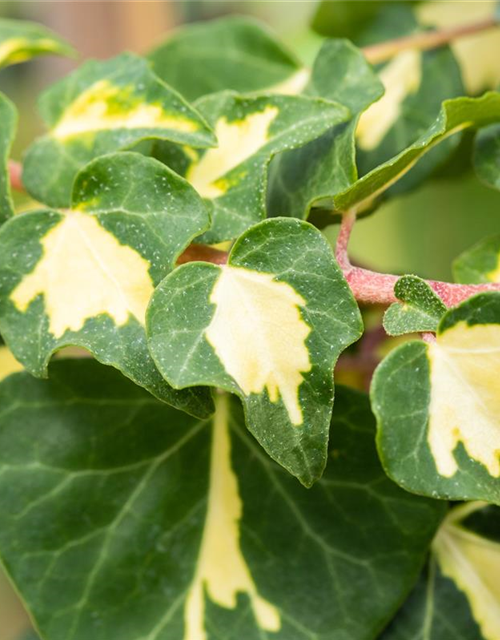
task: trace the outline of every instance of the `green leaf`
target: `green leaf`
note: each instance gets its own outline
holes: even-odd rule
[[[51,54],[74,57],[75,53],[73,48],[50,30],[38,24],[27,21],[0,18],[0,68],[5,66],[23,62],[38,55]]]
[[[416,276],[407,275],[400,278],[396,283],[394,290],[396,297],[402,302],[392,304],[384,314],[383,323],[384,328],[389,335],[394,336],[418,332],[435,332],[441,318],[447,309],[439,297],[424,280]]]
[[[412,594],[380,640],[457,640],[496,640],[500,633],[500,591],[498,587],[498,572],[500,568],[500,541],[499,537],[500,513],[499,508],[475,502],[454,508],[443,524],[433,544],[433,552],[429,565],[422,575]],[[495,537],[473,530],[478,523],[491,534],[495,532]]]
[[[12,144],[15,136],[17,125],[17,112],[11,101],[4,95],[0,93],[0,224],[12,216],[14,212],[11,194],[10,179],[8,163]]]
[[[315,61],[306,94],[340,102],[351,110],[352,116],[350,121],[332,127],[321,137],[296,150],[282,152],[271,163],[267,198],[267,208],[270,215],[306,218],[313,203],[345,189],[357,179],[354,135],[360,114],[383,94],[383,88],[375,73],[365,59],[361,51],[345,40],[328,40],[323,45]]]
[[[500,92],[489,92],[478,98],[461,97],[444,101],[440,114],[436,120],[420,138],[396,156],[371,171],[359,179],[351,186],[333,197],[333,201],[327,204],[335,211],[341,213],[354,208],[361,212],[373,206],[376,199],[401,178],[428,152],[451,135],[468,129],[479,128],[500,121]]]
[[[456,281],[462,283],[468,283],[472,284],[477,283],[500,282],[500,236],[494,236],[481,241],[458,257],[454,262],[453,267],[454,276]]]
[[[459,500],[481,499],[500,504],[500,412],[498,386],[500,371],[500,293],[491,292],[476,295],[445,314],[440,321],[435,342],[428,344],[417,341],[408,342],[395,350],[381,363],[374,376],[371,393],[373,409],[378,421],[378,447],[383,464],[389,476],[409,491],[440,498]]]
[[[355,135],[358,147],[357,160],[359,173],[363,176],[392,158],[423,136],[434,123],[439,114],[443,100],[460,97],[465,93],[458,64],[452,51],[445,47],[430,51],[407,50],[398,54],[379,70],[379,76],[385,87],[385,95],[365,112],[361,118]],[[449,157],[460,141],[460,136],[453,136],[444,140],[431,151],[406,175],[391,187],[389,193],[393,195],[415,188]],[[405,34],[398,30],[399,37]]]
[[[25,374],[14,375],[0,385],[0,553],[45,640],[145,640],[221,640],[229,638],[292,640],[372,639],[383,628],[416,579],[427,548],[443,515],[445,505],[410,495],[391,483],[382,471],[375,452],[373,421],[365,395],[340,389],[332,426],[330,463],[323,479],[308,491],[265,456],[245,429],[240,403],[224,394],[218,397],[215,421],[195,421],[159,402],[111,370],[89,360],[54,362],[49,381],[34,380]]]
[[[219,143],[219,147],[199,153],[186,148],[184,152],[171,145],[162,144],[157,149],[156,156],[190,181],[211,208],[213,221],[210,231],[204,234],[199,241],[211,244],[235,238],[252,225],[266,217],[265,203],[268,165],[273,156],[283,150],[296,148],[318,137],[333,126],[347,120],[350,114],[345,107],[332,101],[296,96],[239,96],[227,91],[201,99],[194,104],[215,130]]]
[[[160,78],[175,88],[189,100],[194,100],[204,95],[228,89],[243,92],[270,90],[286,93],[294,87],[307,73],[295,56],[278,41],[265,25],[247,17],[232,16],[187,26],[178,30],[149,54],[154,70]]]
[[[194,237],[209,226],[209,218],[202,201],[190,185],[159,162],[133,153],[118,153],[99,158],[83,169],[76,178],[71,210],[64,212],[44,210],[25,213],[11,219],[0,231],[0,329],[6,342],[16,357],[34,376],[46,376],[48,362],[55,352],[65,346],[74,345],[86,348],[100,361],[113,366],[158,397],[196,415],[206,416],[212,408],[208,390],[174,391],[164,381],[148,353],[144,328],[145,310],[154,288],[173,267],[178,256]]]
[[[500,190],[500,125],[492,125],[479,132],[475,140],[474,165],[476,175],[487,185]]]
[[[48,134],[36,141],[28,150],[25,160],[23,181],[27,189],[34,198],[56,208],[69,206],[72,184],[78,170],[94,158],[107,153],[131,147],[144,139],[164,139],[197,147],[213,146],[216,141],[211,130],[201,117],[180,95],[158,79],[144,59],[132,54],[124,54],[107,61],[89,61],[44,93],[39,104],[42,115],[50,129]]]
[[[219,387],[239,395],[244,402],[248,428],[271,456],[308,486],[320,477],[326,463],[328,430],[333,400],[333,367],[341,351],[361,336],[362,324],[358,308],[327,243],[321,234],[308,223],[287,219],[275,219],[260,223],[241,236],[232,248],[227,265],[221,266],[205,263],[192,263],[178,268],[160,284],[153,296],[147,314],[147,329],[150,351],[159,369],[169,383],[178,389],[200,384]]]
[[[334,37],[342,37],[354,39],[364,32],[383,10],[387,10],[391,5],[395,4],[395,0],[359,0],[355,3],[350,0],[321,0],[312,21],[312,28],[323,36]]]

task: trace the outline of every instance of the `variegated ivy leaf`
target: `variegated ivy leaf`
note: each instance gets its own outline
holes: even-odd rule
[[[453,270],[456,281],[462,283],[477,283],[500,282],[500,236],[494,236],[481,241],[456,259],[453,265]]]
[[[219,387],[239,395],[244,403],[248,428],[271,456],[308,486],[320,477],[326,462],[329,424],[333,401],[333,367],[340,352],[361,336],[362,326],[359,310],[323,236],[308,223],[289,219],[273,219],[256,225],[238,239],[225,266],[202,263],[192,263],[178,268],[160,284],[153,295],[147,316],[147,328],[150,351],[159,369],[170,384],[179,389],[201,384]]]
[[[431,560],[410,597],[389,627],[381,636],[381,640],[478,640],[497,640],[500,636],[500,584],[498,578],[500,567],[500,511],[498,507],[479,502],[473,502],[454,508],[443,523],[433,543]]]
[[[17,122],[17,113],[15,107],[7,97],[0,93],[0,224],[12,216],[14,212],[12,203],[10,181],[8,164],[10,153],[16,130]]]
[[[389,335],[394,336],[418,332],[435,332],[438,325],[447,308],[439,297],[426,282],[417,276],[408,275],[400,278],[396,283],[394,290],[396,296],[401,302],[392,304],[384,314],[383,323],[384,329]]]
[[[66,56],[75,56],[73,48],[48,29],[38,24],[25,21],[0,18],[0,68],[9,65],[23,62],[33,57],[45,54],[54,54]]]
[[[362,115],[356,132],[357,146],[357,164],[361,176],[397,154],[419,138],[435,120],[445,99],[461,96],[465,94],[459,66],[451,50],[444,46],[430,51],[406,50],[395,54],[389,61],[377,66],[379,77],[385,87],[385,95]],[[357,42],[370,45],[405,36],[411,36],[422,30],[415,17],[415,3],[401,2],[387,2],[378,16],[364,30]],[[416,186],[438,166],[444,162],[460,141],[460,136],[453,136],[444,141],[423,158],[410,172],[390,188],[390,194],[398,193]]]
[[[79,169],[95,157],[111,152],[131,147],[142,140],[150,138],[164,139],[197,147],[208,147],[216,143],[213,133],[200,115],[176,92],[163,83],[151,70],[148,62],[134,54],[124,54],[106,61],[88,61],[67,77],[49,89],[42,95],[39,106],[43,117],[49,127],[49,133],[36,141],[28,150],[24,165],[23,182],[33,197],[49,206],[60,207],[69,206],[73,181]]]
[[[487,185],[500,190],[500,125],[493,125],[486,128],[477,135],[475,143],[474,166],[477,176]]]
[[[282,93],[292,93],[306,81],[308,73],[293,54],[269,30],[267,26],[248,17],[230,16],[181,28],[151,52],[148,57],[152,62],[154,70],[160,78],[178,90],[190,101],[205,95],[227,89],[243,92],[267,90]]]
[[[186,147],[183,151],[172,145],[161,145],[156,154],[162,161],[187,178],[211,208],[213,222],[210,231],[204,234],[199,241],[211,244],[235,238],[266,215],[265,203],[268,165],[272,157],[281,151],[298,147],[318,137],[333,126],[349,119],[349,110],[336,102],[307,97],[262,95],[258,96],[241,96],[228,92],[223,92],[198,100],[195,105],[215,130],[218,141],[218,148],[197,152]]]
[[[314,63],[310,81],[304,92],[308,95],[341,102],[351,110],[352,117],[348,122],[331,127],[324,135],[299,149],[281,153],[273,161],[270,167],[267,200],[267,208],[270,215],[306,218],[313,204],[330,195],[343,190],[356,181],[358,176],[356,164],[354,134],[360,114],[383,94],[383,87],[362,53],[347,40],[327,40],[323,45]]]
[[[439,116],[421,137],[399,154],[374,169],[359,179],[351,186],[333,197],[332,201],[325,204],[325,208],[329,207],[332,212],[344,212],[354,208],[361,211],[371,208],[378,197],[400,179],[423,157],[437,145],[452,135],[468,129],[480,128],[500,121],[500,92],[489,92],[478,98],[461,97],[444,101]]]
[[[19,214],[0,229],[0,329],[6,342],[16,357],[35,376],[46,376],[48,362],[56,351],[70,344],[86,348],[101,362],[115,366],[123,373],[161,399],[196,415],[207,415],[212,410],[208,390],[175,391],[165,383],[148,353],[144,328],[145,311],[154,288],[173,267],[177,257],[193,238],[209,226],[209,218],[202,201],[190,185],[159,162],[133,153],[118,153],[96,159],[78,174],[73,191],[72,208],[66,211],[42,210]]]
[[[198,421],[162,404],[112,370],[89,360],[53,362],[49,381],[36,380],[25,374],[16,374],[0,384],[0,555],[45,640],[228,640],[275,640],[369,640],[379,633],[413,585],[429,545],[443,516],[444,504],[410,495],[389,481],[380,466],[374,446],[374,424],[365,395],[340,389],[333,419],[329,465],[318,485],[307,491],[263,453],[245,429],[240,401],[220,393],[214,420]]]
[[[418,341],[408,342],[392,352],[377,369],[372,386],[372,405],[378,421],[378,445],[382,461],[389,476],[408,490],[434,497],[456,499],[481,499],[500,504],[500,397],[498,383],[500,376],[500,293],[492,292],[477,295],[446,313],[440,321],[435,342],[429,344]]]

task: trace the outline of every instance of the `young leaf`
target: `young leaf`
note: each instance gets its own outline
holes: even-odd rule
[[[211,208],[213,221],[210,231],[204,234],[199,241],[211,244],[235,238],[252,225],[263,219],[266,213],[265,202],[268,164],[273,156],[281,151],[298,147],[318,137],[333,126],[349,119],[349,111],[340,104],[319,99],[295,96],[239,96],[227,91],[198,100],[195,105],[214,129],[219,143],[217,148],[198,153],[188,149],[182,155],[170,145],[160,145],[157,157],[189,180]]]
[[[344,212],[354,208],[362,211],[371,207],[377,198],[411,169],[415,163],[438,144],[445,140],[451,135],[467,129],[478,128],[500,121],[500,92],[489,92],[478,98],[461,97],[444,101],[439,116],[423,135],[416,141],[396,156],[371,171],[355,182],[352,186],[333,196],[333,201],[328,205],[338,212]]]
[[[381,458],[388,475],[408,490],[434,497],[456,499],[481,499],[500,504],[500,412],[498,386],[500,371],[500,293],[491,292],[476,295],[445,314],[439,324],[436,341],[431,344],[415,341],[407,343],[393,351],[377,369],[372,385],[372,404],[378,423],[378,445]]]
[[[217,399],[217,412],[213,421],[197,421],[159,402],[111,370],[89,360],[53,362],[50,381],[39,381],[19,373],[0,384],[0,555],[45,640],[110,640],[221,640],[229,638],[291,640],[372,639],[383,628],[416,579],[426,551],[443,515],[444,504],[410,495],[391,483],[382,471],[374,446],[374,424],[365,395],[340,389],[333,422],[329,465],[323,479],[308,492],[263,453],[246,431],[239,401],[222,393]]]
[[[159,369],[169,383],[178,389],[200,384],[219,387],[239,395],[244,403],[248,428],[271,456],[308,486],[320,477],[326,463],[328,430],[333,400],[333,367],[341,351],[361,336],[362,324],[358,308],[325,240],[319,232],[307,223],[288,219],[273,219],[255,226],[238,239],[225,266],[202,263],[192,263],[178,268],[156,288],[147,313],[147,328],[150,351]]]
[[[281,93],[289,93],[302,82],[307,80],[307,72],[293,54],[281,44],[265,25],[247,17],[232,16],[184,27],[176,32],[149,54],[154,70],[161,79],[174,87],[190,101],[205,95],[227,89],[243,92],[271,90]]]
[[[7,97],[0,93],[0,225],[14,214],[12,201],[8,163],[12,144],[14,139],[17,125],[17,112],[13,104]]]
[[[0,68],[6,66],[26,61],[33,57],[45,54],[53,54],[71,57],[75,55],[74,49],[51,31],[41,25],[23,20],[16,20],[0,18]]]
[[[462,283],[477,283],[500,282],[500,236],[495,236],[481,241],[456,259],[453,265],[453,270],[456,281]]]
[[[95,157],[130,147],[142,140],[150,138],[164,139],[197,147],[213,146],[216,142],[211,130],[203,119],[180,95],[157,78],[146,61],[133,54],[124,54],[107,61],[89,61],[43,94],[39,105],[43,117],[50,129],[49,133],[36,141],[28,150],[24,165],[23,182],[33,197],[49,206],[58,207],[69,206],[72,183],[79,169]]]
[[[477,176],[487,185],[500,190],[500,125],[492,125],[479,132],[476,138],[474,158],[474,166]]]
[[[310,81],[306,89],[306,94],[340,102],[351,110],[352,117],[350,121],[332,127],[322,136],[299,149],[282,152],[271,163],[267,198],[267,208],[270,215],[306,218],[314,202],[345,189],[357,179],[354,135],[360,114],[383,94],[383,86],[361,52],[347,40],[328,40],[323,45],[314,63]]]
[[[145,310],[154,288],[173,267],[177,257],[193,238],[209,226],[209,218],[202,201],[190,185],[159,162],[134,153],[118,153],[99,158],[88,165],[77,176],[73,192],[72,209],[64,212],[45,210],[25,213],[11,219],[0,231],[0,327],[4,338],[16,357],[35,376],[45,376],[48,362],[53,354],[63,346],[74,345],[86,348],[100,361],[113,366],[158,397],[196,415],[206,416],[212,410],[208,391],[176,392],[165,383],[148,354],[144,329]]]
[[[416,276],[407,275],[400,278],[396,283],[394,290],[396,297],[402,302],[392,304],[384,314],[383,325],[386,332],[393,337],[409,333],[422,332],[435,332],[441,318],[447,309],[443,302],[425,281]]]

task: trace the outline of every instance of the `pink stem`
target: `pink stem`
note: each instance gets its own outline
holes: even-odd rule
[[[9,160],[8,165],[9,174],[11,187],[17,191],[24,192],[24,186],[22,182],[22,165],[18,162],[13,160]]]

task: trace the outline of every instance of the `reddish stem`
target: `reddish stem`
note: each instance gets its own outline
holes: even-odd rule
[[[185,250],[177,260],[177,264],[179,265],[194,261],[204,261],[219,265],[224,265],[227,261],[227,253],[213,248],[209,246],[197,244],[192,244]]]
[[[22,165],[18,162],[13,160],[9,160],[8,165],[9,174],[10,180],[10,184],[13,189],[17,191],[24,192],[24,186],[22,182]]]

